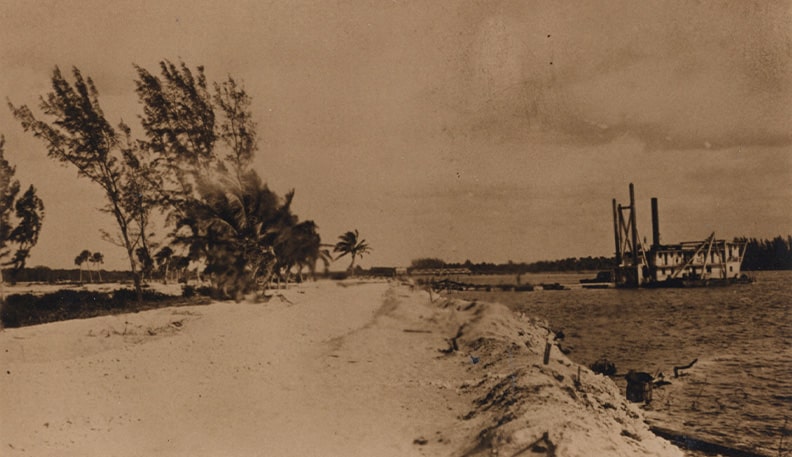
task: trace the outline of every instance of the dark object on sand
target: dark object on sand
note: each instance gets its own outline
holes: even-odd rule
[[[627,399],[632,402],[641,402],[650,403],[652,399],[653,378],[649,373],[641,372],[635,372],[634,370],[630,370],[625,376],[627,382],[626,395]]]
[[[616,374],[616,368],[615,364],[606,358],[602,357],[591,365],[590,364],[590,368],[594,373],[601,374],[608,376],[612,376]]]
[[[714,454],[721,455],[725,457],[769,457],[765,454],[758,453],[754,451],[712,442],[706,439],[691,435],[686,432],[681,432],[657,426],[651,426],[650,429],[656,435],[664,438],[685,449],[700,451],[709,454]]]
[[[697,359],[692,360],[689,364],[682,366],[676,366],[673,368],[674,374],[675,379],[683,374],[679,371],[684,370],[691,368],[697,361]]]

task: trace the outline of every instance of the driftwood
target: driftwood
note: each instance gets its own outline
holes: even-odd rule
[[[682,366],[677,366],[673,367],[674,375],[675,379],[681,375],[680,371],[688,369],[692,367],[697,361],[697,359],[693,359],[689,364]]]
[[[457,340],[462,336],[463,332],[464,325],[459,327],[459,328],[455,336],[450,339],[446,339],[449,345],[448,349],[440,349],[439,352],[447,354],[450,354],[459,350]]]

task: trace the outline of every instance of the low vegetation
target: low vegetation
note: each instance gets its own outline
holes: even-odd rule
[[[138,302],[136,291],[129,289],[120,289],[110,292],[103,292],[83,290],[64,289],[44,295],[24,294],[15,294],[7,296],[5,305],[0,310],[0,320],[4,328],[13,328],[71,319],[89,318],[102,315],[134,312],[166,306],[208,303],[207,299],[195,294],[183,297],[169,295],[149,290],[143,290],[143,302]]]

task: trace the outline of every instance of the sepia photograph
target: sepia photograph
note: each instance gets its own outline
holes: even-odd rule
[[[792,457],[792,3],[788,0],[203,0],[0,0],[0,457],[485,457]]]

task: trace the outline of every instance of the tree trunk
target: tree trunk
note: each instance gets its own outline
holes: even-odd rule
[[[133,277],[133,281],[137,300],[138,304],[143,304],[142,283],[141,276],[139,272],[132,270]]]
[[[136,264],[134,258],[134,253],[132,248],[131,243],[129,243],[125,233],[123,234],[126,241],[126,247],[130,264],[131,272],[133,276],[133,282],[136,294],[137,301],[140,306],[143,302],[142,285],[141,274],[137,271]]]
[[[4,291],[5,285],[2,269],[0,266],[0,315],[2,314],[2,310],[5,304],[5,289]],[[4,330],[3,329],[3,323],[1,318],[0,320],[0,331]]]

